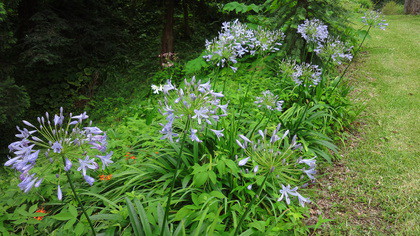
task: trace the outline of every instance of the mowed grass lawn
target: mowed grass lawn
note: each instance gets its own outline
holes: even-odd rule
[[[371,29],[371,35],[353,67],[351,84],[355,88],[352,96],[358,105],[366,107],[352,132],[352,138],[344,144],[342,159],[332,167],[325,170],[319,182],[321,194],[314,210],[327,218],[335,220],[325,225],[321,234],[342,235],[420,235],[420,208],[419,204],[420,188],[420,144],[420,92],[420,16],[387,16],[388,28],[384,31],[377,29]]]

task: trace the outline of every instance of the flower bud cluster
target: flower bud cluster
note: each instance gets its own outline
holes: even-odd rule
[[[384,30],[386,29],[386,26],[388,26],[388,23],[385,23],[386,21],[381,13],[376,11],[367,11],[362,18],[362,22],[366,25]]]
[[[284,35],[280,30],[271,31],[258,27],[255,31],[249,28],[237,20],[230,22],[224,22],[222,26],[222,30],[217,37],[210,41],[206,40],[206,45],[207,55],[203,56],[207,61],[215,64],[220,67],[230,66],[235,72],[238,68],[231,66],[237,63],[237,59],[241,58],[245,55],[254,55],[258,53],[274,52],[279,50],[278,46],[281,45],[280,41],[284,39]]]
[[[295,83],[300,86],[303,85],[301,86],[309,87],[318,85],[321,79],[322,71],[319,67],[318,65],[312,65],[308,63],[302,63],[300,64],[295,61],[283,61],[283,62],[280,66],[281,69],[283,73],[292,78]]]
[[[61,172],[62,168],[66,171],[70,171],[74,162],[79,162],[77,170],[81,172],[86,182],[92,185],[95,179],[87,175],[87,169],[98,170],[98,165],[94,158],[90,158],[88,154],[92,154],[94,150],[105,153],[107,144],[106,138],[106,134],[98,128],[90,126],[83,128],[83,123],[88,117],[85,112],[74,117],[70,112],[68,121],[66,123],[62,107],[59,114],[52,117],[47,113],[42,117],[37,118],[39,125],[36,126],[25,120],[22,122],[32,130],[17,128],[20,133],[15,136],[22,140],[11,143],[8,147],[10,151],[16,156],[6,161],[5,166],[9,166],[14,169],[22,173],[19,178],[23,181],[18,185],[24,192],[28,192],[32,187],[39,187],[44,178],[40,177],[49,171],[53,173]],[[103,169],[111,162],[112,151],[107,154],[94,156],[102,162]],[[61,189],[59,187],[58,191],[60,196]],[[63,164],[63,156],[66,158]],[[35,172],[40,169],[43,171]]]
[[[274,95],[270,90],[267,90],[262,92],[263,97],[256,97],[257,100],[254,102],[260,109],[260,107],[265,108],[271,111],[275,110],[280,111],[282,110],[282,106],[284,102],[278,99],[278,95]]]
[[[164,115],[167,122],[166,124],[159,124],[163,127],[160,132],[164,136],[160,139],[169,139],[172,143],[174,138],[179,137],[179,132],[183,132],[182,127],[185,127],[186,122],[189,122],[189,131],[188,129],[190,140],[197,142],[203,142],[199,138],[199,132],[204,130],[208,126],[215,126],[221,117],[227,116],[227,104],[222,105],[220,98],[224,97],[223,93],[219,93],[212,90],[210,82],[202,83],[201,80],[197,81],[194,76],[189,82],[185,80],[183,88],[176,88],[169,79],[163,87],[164,99],[159,102],[161,107],[159,110],[162,115]],[[223,130],[219,130],[209,129],[219,138],[223,136]]]
[[[313,19],[311,20],[305,19],[304,23],[299,25],[298,24],[297,32],[301,34],[302,36],[307,42],[320,43],[324,42],[325,40],[328,36],[328,26],[323,24],[323,22],[317,19]]]
[[[297,187],[290,189],[290,185],[284,188],[284,184],[288,183],[292,178],[294,183],[299,182],[299,177],[303,177],[305,173],[313,181],[316,168],[315,159],[306,159],[298,158],[298,152],[301,148],[301,144],[298,144],[296,135],[292,137],[291,142],[288,141],[289,129],[282,133],[280,132],[281,124],[278,124],[271,136],[267,135],[268,130],[258,130],[258,135],[255,142],[243,135],[239,135],[240,139],[236,140],[237,144],[243,149],[245,158],[240,159],[238,162],[238,166],[251,168],[255,176],[259,173],[266,174],[272,174],[275,180],[271,183],[279,183],[278,187],[282,186],[282,190],[280,190],[281,196],[278,200],[280,201],[285,197],[287,204],[290,204],[289,194],[298,197],[299,201],[302,206],[306,203],[310,202],[309,199],[302,197],[297,191]],[[302,164],[305,164],[309,166],[309,170],[296,168]],[[252,189],[252,184],[248,185],[248,189]],[[247,169],[246,173],[250,172]]]

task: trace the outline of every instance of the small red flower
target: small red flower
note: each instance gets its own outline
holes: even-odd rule
[[[39,209],[35,212],[38,213],[47,213],[47,211],[46,211],[42,208]],[[37,216],[39,217],[33,217],[37,220],[42,220],[44,216]]]
[[[101,175],[100,174],[99,179],[104,181],[112,179],[112,174],[108,175]]]

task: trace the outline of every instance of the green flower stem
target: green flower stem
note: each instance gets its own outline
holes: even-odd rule
[[[332,94],[338,85],[341,81],[343,77],[346,73],[349,67],[353,61],[353,60],[348,63],[350,64],[348,64],[339,78],[338,82],[335,85],[331,93],[331,96]],[[370,25],[364,37],[357,50],[355,51],[354,55],[354,59],[360,50],[372,26]]]
[[[242,108],[244,108],[245,100],[247,99],[249,90],[250,90],[250,87],[253,81],[255,73],[254,72],[254,76],[253,74],[250,81],[248,84],[247,89],[245,93],[245,95],[242,100],[241,103],[240,109],[240,113],[238,119],[241,119],[242,113],[244,109]]]
[[[85,210],[83,205],[77,194],[72,181],[71,178],[69,171],[65,171],[66,173],[67,178],[74,196],[80,207],[81,207],[82,211],[86,218],[89,224],[92,231],[92,235],[96,236],[95,230],[91,221],[88,215]],[[62,159],[65,166],[66,163],[65,162],[65,157],[66,156],[62,155]]]
[[[239,233],[240,227],[242,223],[246,217],[249,212],[251,208],[254,204],[256,200],[260,195],[264,186],[265,183],[268,178],[268,177],[271,173],[271,169],[266,175],[259,189],[257,194],[253,197],[246,210],[242,216],[238,224],[234,233],[234,236],[238,235]]]
[[[190,124],[190,117],[188,117],[184,130],[180,148],[177,160],[176,168],[173,176],[170,190],[168,194],[167,203],[165,208],[165,212],[164,217],[162,224],[160,236],[163,236],[164,232],[165,225],[168,217],[170,205],[171,203],[172,193],[175,185],[175,181],[178,175],[178,171],[180,167],[181,162],[181,158],[185,142],[187,134],[186,136],[186,134],[189,128]]]

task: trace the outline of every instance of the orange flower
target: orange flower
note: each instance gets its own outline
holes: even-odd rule
[[[47,211],[46,211],[42,208],[39,209],[35,212],[38,213],[47,213]],[[39,217],[33,217],[37,220],[42,220],[44,216],[37,216]]]
[[[131,159],[136,159],[136,157],[134,156],[129,156],[125,155],[127,156],[126,159],[126,160]]]
[[[112,174],[108,175],[101,175],[100,174],[99,179],[104,181],[109,180],[112,178]]]

